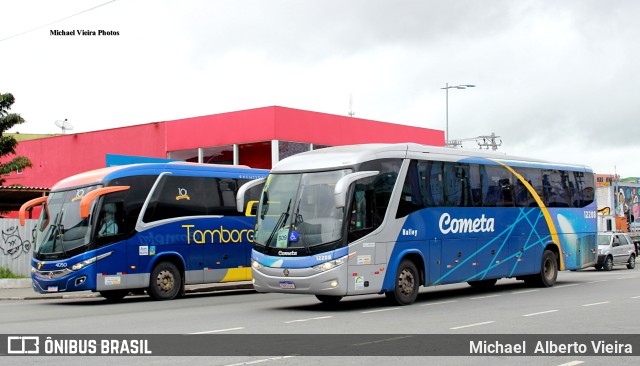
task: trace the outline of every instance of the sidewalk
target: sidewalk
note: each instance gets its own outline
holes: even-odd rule
[[[31,279],[0,279],[0,301],[5,300],[31,300],[54,299],[68,299],[91,298],[100,297],[100,293],[88,291],[51,293],[43,294],[35,292],[31,286]],[[252,283],[248,282],[217,283],[215,284],[191,285],[187,285],[184,293],[199,293],[219,291],[253,289]]]

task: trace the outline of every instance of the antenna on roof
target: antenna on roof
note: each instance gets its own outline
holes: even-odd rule
[[[348,114],[351,118],[352,117],[356,114],[355,113],[353,110],[353,99],[352,94],[350,94],[349,103],[349,110]]]
[[[64,121],[60,120],[56,120],[55,123],[56,126],[61,128],[62,132],[64,135],[66,130],[71,130],[73,129],[73,125],[66,121],[68,120],[66,118]]]

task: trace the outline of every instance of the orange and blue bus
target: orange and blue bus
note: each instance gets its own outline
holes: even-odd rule
[[[406,144],[371,144],[335,147],[297,154],[277,163],[266,180],[261,178],[245,186],[265,184],[257,213],[252,260],[254,288],[259,292],[271,292],[315,295],[320,301],[333,303],[345,296],[368,294],[384,294],[394,304],[406,305],[415,302],[420,287],[464,282],[477,287],[492,287],[499,278],[517,278],[530,285],[548,287],[555,285],[559,270],[571,270],[593,266],[597,258],[595,187],[594,174],[588,166],[557,163],[487,152]]]
[[[119,301],[130,292],[146,291],[155,300],[173,299],[184,292],[185,285],[222,282],[247,281],[251,279],[250,254],[254,232],[250,209],[241,213],[236,210],[236,195],[240,186],[249,181],[266,176],[268,171],[238,166],[182,163],[152,163],[110,167],[87,172],[64,179],[55,185],[48,196],[29,201],[21,207],[19,217],[23,225],[27,210],[34,206],[43,205],[35,231],[35,245],[32,262],[32,281],[34,290],[40,293],[83,291],[96,291],[109,300]],[[243,200],[251,205],[258,199],[261,186],[244,192]]]

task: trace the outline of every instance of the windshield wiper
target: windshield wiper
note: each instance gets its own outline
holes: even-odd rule
[[[296,228],[298,231],[298,235],[299,239],[301,236],[302,243],[305,249],[308,251],[309,247],[306,236],[306,233],[304,227],[304,221],[303,216],[299,213],[300,209],[301,199],[300,199],[297,204],[296,212],[294,217],[293,224]]]
[[[273,238],[280,229],[282,227],[283,227],[287,220],[289,216],[290,204],[291,206],[292,199],[290,199],[287,207],[286,211],[281,214],[278,220],[265,244],[266,247],[269,247],[269,245]]]

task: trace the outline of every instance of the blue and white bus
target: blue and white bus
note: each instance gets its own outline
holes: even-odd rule
[[[593,172],[587,166],[553,163],[486,152],[406,144],[371,144],[335,147],[298,154],[276,163],[266,181],[257,213],[252,260],[254,288],[260,292],[313,294],[323,302],[337,302],[344,296],[384,293],[394,304],[412,304],[417,298],[419,287],[464,282],[481,287],[493,286],[499,278],[519,278],[531,285],[550,287],[555,284],[558,271],[591,267],[597,258],[595,187]],[[264,179],[245,185],[265,183]]]
[[[35,247],[32,262],[33,290],[42,293],[80,291],[86,290],[97,291],[108,300],[119,301],[131,291],[146,290],[153,299],[160,300],[172,299],[183,293],[185,285],[219,282],[246,281],[251,279],[250,262],[254,217],[249,217],[252,204],[257,204],[262,186],[244,192],[243,200],[249,203],[247,210],[240,214],[236,209],[236,195],[240,186],[249,181],[267,176],[268,171],[236,166],[186,163],[164,163],[160,164],[138,164],[105,168],[87,172],[64,179],[53,187],[49,196],[26,202],[19,211],[22,224],[27,210],[36,205],[43,205],[39,220],[35,230]]]

